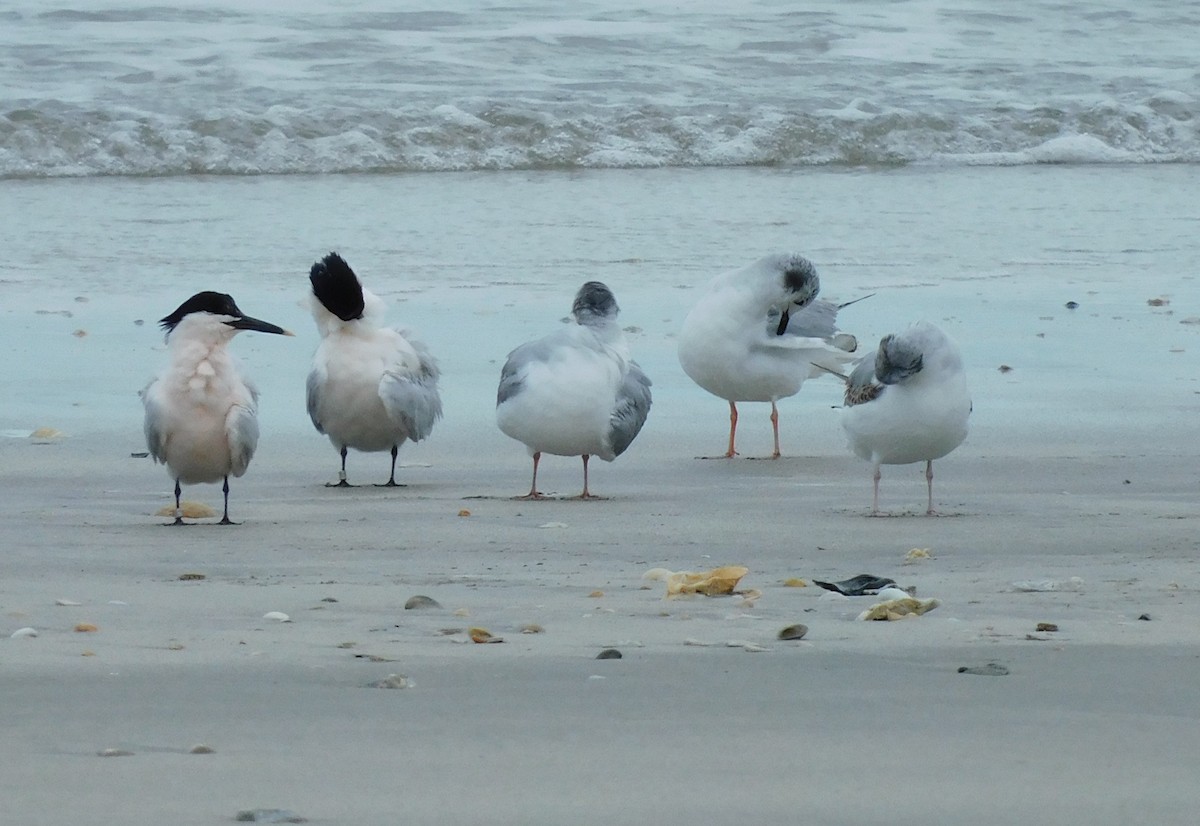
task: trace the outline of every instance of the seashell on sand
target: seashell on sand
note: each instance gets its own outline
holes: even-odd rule
[[[545,631],[544,627],[536,623],[527,623],[520,626],[519,631],[523,634],[537,634],[544,633]]]
[[[413,683],[407,676],[398,674],[391,674],[384,678],[370,683],[367,687],[386,689],[404,689],[413,687]]]
[[[25,637],[32,638],[38,636],[38,631],[32,627],[23,627],[13,632],[9,637],[15,639]]]
[[[79,606],[83,604],[80,602],[68,599],[61,599],[55,599],[55,604],[58,606]]]
[[[134,752],[124,749],[108,748],[97,752],[97,756],[106,757],[133,756]]]
[[[285,613],[277,611],[271,611],[264,614],[262,618],[265,619],[275,620],[282,623],[291,622],[289,615]]]
[[[808,627],[803,624],[795,624],[784,627],[777,634],[777,639],[786,641],[803,639],[808,631]]]
[[[73,630],[78,633],[89,633],[96,632],[100,629],[95,625],[90,623],[79,623],[74,626]]]
[[[728,595],[733,593],[738,582],[748,573],[749,569],[743,566],[722,566],[703,572],[672,572],[664,568],[653,568],[643,574],[643,579],[665,581],[667,588],[666,596],[670,597],[688,594],[701,594],[707,596]]]
[[[919,616],[932,610],[940,605],[939,601],[935,599],[920,600],[915,598],[906,596],[905,598],[888,600],[876,604],[861,613],[856,619],[863,621],[890,621]]]
[[[792,577],[794,578],[789,578],[783,581],[783,585],[786,587],[799,588],[803,588],[808,587],[808,582],[802,578]]]
[[[618,649],[612,648],[605,648],[597,654],[596,659],[600,660],[613,659],[622,659],[623,655]]]
[[[500,643],[504,642],[503,638],[494,635],[486,629],[481,627],[472,627],[467,630],[468,635],[473,642],[482,644],[485,643]]]

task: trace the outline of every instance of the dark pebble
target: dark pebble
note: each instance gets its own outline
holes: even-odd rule
[[[1151,619],[1150,615],[1144,613],[1144,614],[1139,615],[1138,620],[1143,621],[1150,621]]]
[[[978,666],[962,667],[958,668],[958,673],[962,673],[986,676],[1004,676],[1010,673],[1008,668],[997,663],[992,662],[982,666]]]
[[[404,606],[405,610],[439,608],[443,607],[436,600],[430,597],[422,595],[415,595],[407,600]]]
[[[1065,308],[1072,310],[1077,309],[1079,305],[1078,302],[1072,300],[1065,303]]]
[[[621,652],[614,648],[608,648],[601,651],[596,657],[596,659],[621,659],[623,656]]]
[[[252,810],[239,810],[235,818],[236,822],[287,823],[305,823],[306,819],[289,810],[279,809],[254,809]]]

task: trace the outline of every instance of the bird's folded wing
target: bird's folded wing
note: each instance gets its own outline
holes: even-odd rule
[[[435,422],[442,414],[442,407],[435,377],[427,375],[411,377],[388,370],[380,380],[379,395],[390,418],[405,428],[413,441],[419,441],[429,436]]]
[[[314,366],[307,378],[306,387],[307,411],[314,426],[318,432],[324,434],[325,430],[319,418],[319,410],[321,399],[321,392],[327,378],[326,371],[322,368]]]
[[[230,409],[226,419],[226,431],[230,452],[230,474],[236,477],[243,476],[255,452],[259,435],[259,431],[255,407],[236,403]],[[254,392],[253,397],[258,397]]]

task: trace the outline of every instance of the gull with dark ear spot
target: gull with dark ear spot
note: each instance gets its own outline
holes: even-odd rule
[[[366,452],[391,451],[391,474],[384,486],[396,486],[395,473],[398,450],[408,439],[416,442],[428,437],[442,412],[438,381],[440,373],[437,363],[426,346],[409,329],[382,327],[385,302],[363,287],[359,279],[341,256],[332,252],[310,268],[310,308],[322,337],[307,380],[307,410],[317,431],[328,436],[341,458],[339,481],[327,486],[348,487],[346,464],[348,448]]]
[[[497,423],[503,433],[527,445],[533,460],[533,479],[527,499],[546,498],[537,488],[537,472],[542,453],[583,457],[583,489],[580,499],[596,498],[588,487],[588,461],[593,454],[610,463],[628,448],[646,421],[651,405],[651,381],[630,357],[628,343],[616,320],[619,310],[612,292],[601,282],[587,282],[578,290],[572,307],[573,323],[543,338],[522,345],[511,352],[503,368],[497,394]]]
[[[879,515],[880,465],[925,462],[928,499],[927,515],[935,514],[932,492],[932,462],[955,450],[967,437],[969,413],[973,410],[959,348],[939,328],[927,322],[919,322],[904,330],[884,337],[874,355],[863,359],[846,379],[845,408],[842,421],[852,452],[874,464],[872,515]]]
[[[229,525],[229,476],[240,477],[245,473],[256,449],[259,433],[257,418],[258,390],[241,372],[227,345],[238,332],[246,330],[292,336],[289,332],[275,325],[245,315],[228,294],[208,291],[195,294],[159,322],[168,337],[169,366],[140,392],[144,407],[144,429],[149,453],[157,463],[165,464],[175,483],[175,525],[182,525],[181,484],[211,483],[223,480],[224,512],[220,524]]]
[[[837,312],[849,304],[840,305],[817,299],[821,285],[815,267],[807,258],[794,254],[773,254],[742,268],[716,276],[705,288],[683,324],[678,343],[678,358],[686,374],[702,388],[728,402],[730,413],[728,450],[720,456],[707,458],[731,458],[737,455],[735,440],[738,417],[737,402],[770,402],[774,448],[770,458],[781,456],[777,402],[798,392],[806,379],[822,374],[821,366],[835,371],[851,360],[858,343],[853,336],[836,329]]]

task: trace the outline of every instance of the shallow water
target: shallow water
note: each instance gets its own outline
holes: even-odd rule
[[[263,432],[309,433],[302,388],[317,334],[303,303],[311,261],[336,248],[391,305],[389,320],[417,328],[443,363],[446,419],[422,450],[435,454],[440,440],[497,439],[491,417],[499,366],[511,348],[550,329],[568,313],[572,293],[585,279],[605,280],[618,296],[636,357],[655,381],[655,408],[637,448],[670,452],[711,450],[725,428],[725,404],[691,385],[676,362],[673,341],[697,287],[722,270],[737,267],[769,251],[795,248],[818,264],[825,297],[843,300],[876,293],[843,313],[842,324],[870,349],[888,331],[921,317],[942,325],[963,348],[976,405],[967,450],[1066,455],[1173,449],[1156,443],[1155,428],[1191,415],[1199,388],[1192,368],[1200,325],[1187,322],[1200,315],[1200,208],[1192,196],[1200,179],[1196,166],[1085,166],[858,171],[728,169],[144,179],[102,179],[7,182],[0,214],[11,240],[0,267],[0,344],[9,394],[0,410],[0,430],[53,426],[72,433],[123,433],[134,450],[140,438],[139,390],[165,357],[155,321],[199,288],[229,291],[245,311],[295,330],[297,339],[243,335],[233,344],[263,391]],[[817,380],[783,403],[785,452],[840,455],[844,448],[837,424],[838,382]],[[766,445],[770,431],[760,422],[746,434]]]

